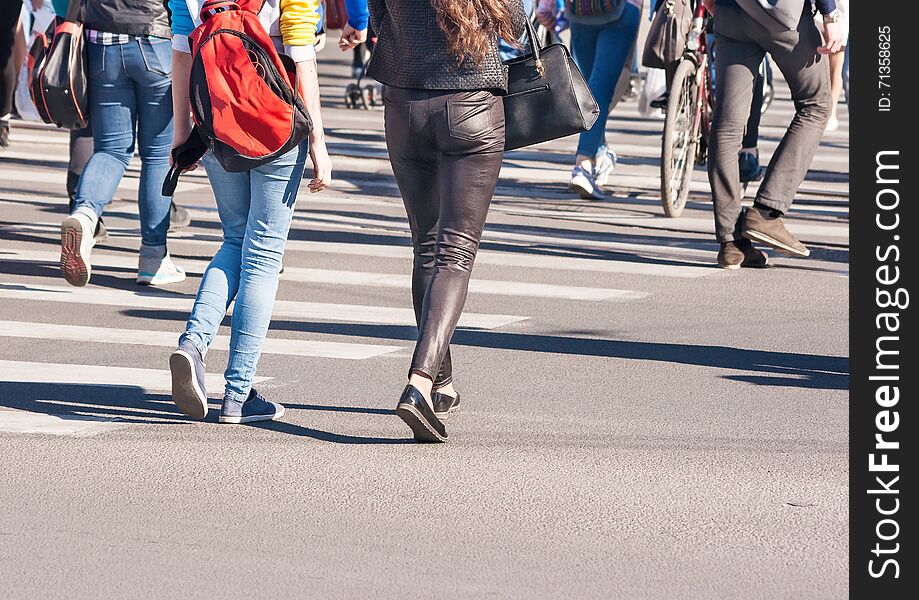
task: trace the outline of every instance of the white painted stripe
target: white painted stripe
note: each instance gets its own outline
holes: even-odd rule
[[[189,295],[169,294],[164,292],[146,291],[140,292],[94,287],[76,288],[64,286],[46,286],[0,283],[0,298],[37,301],[91,304],[122,307],[184,311],[190,311],[194,298]],[[407,308],[395,308],[345,304],[290,301],[279,300],[275,302],[273,317],[282,317],[295,319],[395,325],[415,325],[414,310]],[[525,320],[529,317],[510,315],[471,313],[464,313],[458,326],[470,328],[491,329]]]
[[[0,169],[0,180],[12,183],[31,183],[64,185],[66,181],[66,170],[60,169],[52,169],[40,171],[21,169]],[[139,171],[127,171],[120,181],[118,189],[136,192],[139,188]],[[3,153],[5,157],[37,161],[49,160],[47,154],[35,154],[11,151]],[[189,191],[204,188],[209,188],[209,182],[193,183],[186,181],[180,181],[176,189],[177,192]]]
[[[583,287],[508,281],[473,279],[470,283],[470,293],[496,295],[595,301],[624,301],[648,297],[647,293],[629,290]],[[281,280],[320,284],[411,289],[411,277],[407,275],[339,270],[286,267]],[[32,262],[54,265],[59,264],[59,253],[18,249],[0,250],[0,260],[13,260],[21,262]],[[134,269],[137,263],[136,259],[126,256],[113,256],[98,251],[93,257],[93,268],[104,267]],[[184,258],[178,262],[189,275],[201,275],[209,261]]]
[[[164,391],[171,391],[171,376],[168,370],[117,367],[97,365],[67,364],[0,360],[0,382],[48,384],[70,384],[108,386],[137,387],[147,390]],[[207,389],[217,393],[225,389],[226,383],[222,375],[207,373],[205,383]],[[252,383],[260,383],[272,378],[255,376]],[[167,357],[164,356],[163,364],[167,364]]]
[[[71,415],[61,416],[42,414],[11,410],[0,410],[0,433],[53,435],[82,437],[95,435],[119,427],[125,423],[113,420]]]
[[[93,326],[82,326],[0,320],[0,337],[27,338],[100,343],[155,346],[173,348],[177,345],[178,334],[174,332],[150,330],[117,329]],[[266,354],[340,359],[361,360],[375,357],[401,350],[398,346],[345,343],[323,341],[269,338],[265,342],[261,351]],[[229,336],[217,336],[212,343],[211,349],[229,350]]]

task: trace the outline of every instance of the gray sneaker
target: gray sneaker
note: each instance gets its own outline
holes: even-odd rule
[[[742,220],[742,235],[749,240],[766,244],[781,252],[798,256],[807,257],[810,253],[808,248],[786,229],[781,217],[765,217],[757,207],[752,207],[745,210]]]
[[[273,421],[280,420],[286,412],[284,407],[280,404],[268,401],[252,388],[246,401],[242,402],[235,401],[224,398],[219,421],[220,423],[235,424],[240,424],[263,421]]]
[[[171,355],[169,361],[172,383],[172,399],[181,412],[190,417],[197,419],[204,419],[208,411],[205,383],[205,366],[203,358],[197,348],[190,342],[186,340],[181,342],[179,346]]]

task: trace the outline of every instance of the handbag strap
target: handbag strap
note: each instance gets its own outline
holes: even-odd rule
[[[79,23],[83,23],[84,13],[84,0],[70,0],[64,19],[65,21]]]
[[[530,19],[526,17],[525,21],[526,23],[527,35],[534,60],[536,68],[540,76],[544,76],[545,70],[540,57],[540,53],[542,49],[537,36],[536,31]]]

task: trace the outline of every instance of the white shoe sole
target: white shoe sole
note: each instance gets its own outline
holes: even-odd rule
[[[196,419],[202,419],[206,417],[208,410],[206,393],[199,388],[196,377],[193,358],[186,352],[182,350],[176,350],[170,356],[169,363],[172,382],[172,400],[183,414]]]
[[[805,247],[803,252],[793,248],[769,236],[754,230],[747,230],[743,232],[744,237],[756,241],[767,244],[777,250],[796,256],[805,257],[809,256],[810,250]]]
[[[89,258],[93,242],[92,232],[84,230],[83,222],[75,216],[69,216],[62,221],[61,228],[61,250],[60,267],[63,278],[71,285],[79,287],[86,286],[91,277],[91,266]]]
[[[583,182],[580,178],[573,178],[569,184],[569,189],[575,192],[583,199],[605,199],[601,192],[594,187],[590,187],[587,183]]]
[[[286,410],[282,405],[272,402],[271,403],[275,408],[275,413],[272,415],[257,415],[234,417],[220,415],[219,420],[220,423],[229,424],[241,424],[264,421],[278,421],[285,415]]]

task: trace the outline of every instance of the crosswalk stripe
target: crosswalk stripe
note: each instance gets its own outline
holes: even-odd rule
[[[22,169],[0,169],[0,180],[21,183],[57,184],[64,186],[66,179],[66,169],[37,171]],[[139,178],[129,171],[121,180],[118,187],[121,190],[138,191],[140,182]],[[43,161],[48,159],[47,154],[37,154],[13,151],[3,153],[5,157],[34,161]],[[180,181],[175,192],[182,192],[210,187],[207,181],[200,183],[194,183],[186,181]]]
[[[670,248],[662,246],[636,244],[631,246],[647,248],[649,257],[640,257],[635,261],[604,258],[586,258],[554,255],[550,252],[568,252],[589,253],[591,248],[536,249],[522,245],[519,252],[480,250],[476,257],[476,263],[501,266],[643,275],[651,277],[699,278],[711,275],[715,272],[706,261],[687,265],[662,264],[650,255],[656,250],[662,252]],[[286,245],[287,251],[403,259],[408,261],[412,260],[412,249],[408,246],[332,242],[322,241],[289,240]],[[195,233],[186,231],[170,237],[170,248],[187,244],[215,248],[220,239],[219,235]],[[2,227],[12,231],[51,231],[59,228],[59,224],[47,223],[39,223]],[[366,227],[316,222],[313,226],[323,226],[339,229],[351,227],[366,231]],[[117,228],[111,228],[110,233],[121,233]],[[674,262],[673,258],[665,258],[665,262]]]
[[[98,343],[159,346],[157,347],[175,348],[179,334],[169,331],[143,330],[54,324],[0,320],[0,337],[44,339]],[[397,346],[331,342],[310,340],[280,339],[270,337],[265,340],[262,350],[266,354],[276,354],[292,356],[360,360],[384,355],[403,349]],[[217,336],[212,343],[211,349],[224,350],[229,349],[229,336]]]
[[[0,382],[13,383],[58,384],[71,384],[75,385],[137,387],[154,391],[171,391],[171,376],[168,370],[75,364],[48,363],[6,360],[0,360]],[[226,383],[222,375],[207,373],[205,381],[206,388],[216,393],[224,390]],[[272,379],[268,377],[255,376],[252,383],[260,383]]]
[[[0,433],[57,435],[64,436],[92,436],[124,425],[122,421],[84,416],[67,415],[63,416],[36,413],[14,410],[0,410]]]
[[[145,291],[141,292],[96,287],[76,288],[65,286],[39,286],[0,282],[0,298],[37,301],[90,304],[122,307],[181,311],[185,313],[189,312],[194,301],[192,296]],[[274,307],[273,316],[309,320],[411,326],[415,325],[414,309],[342,304],[277,300]],[[481,329],[493,329],[529,318],[525,316],[474,313],[463,313],[458,326]]]
[[[647,293],[630,290],[599,288],[494,280],[471,279],[469,293],[480,294],[593,301],[626,301],[648,297]],[[411,289],[411,279],[410,275],[325,269],[286,267],[282,280],[321,284]],[[56,265],[59,261],[59,253],[17,249],[0,250],[0,261],[36,262]],[[93,256],[93,268],[107,267],[111,268],[136,269],[137,259],[125,256],[112,256],[98,250]],[[183,258],[179,263],[189,274],[201,275],[208,262],[207,260]]]

